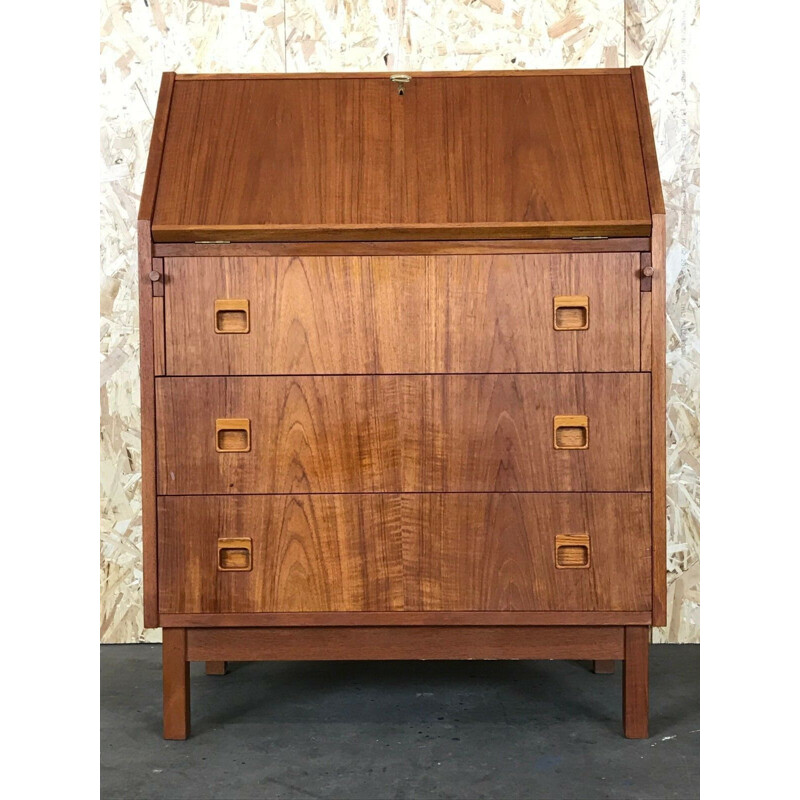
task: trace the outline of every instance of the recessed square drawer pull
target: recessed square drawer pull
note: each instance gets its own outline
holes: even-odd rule
[[[555,564],[558,569],[579,568],[588,568],[590,564],[590,540],[588,534],[563,534],[555,536]]]
[[[249,301],[245,299],[217,299],[215,303],[215,332],[219,334],[238,334],[249,333]]]
[[[554,417],[554,449],[588,449],[589,443],[588,417],[584,415],[560,415]]]
[[[218,571],[250,571],[252,568],[252,560],[251,556],[252,546],[252,540],[249,538],[218,538]]]
[[[586,330],[589,326],[589,296],[556,296],[554,300],[554,328],[559,331],[568,330]]]
[[[250,452],[250,419],[221,419],[217,418],[216,423],[216,452]]]

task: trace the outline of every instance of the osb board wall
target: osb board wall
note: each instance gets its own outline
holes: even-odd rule
[[[699,5],[695,0],[295,0],[129,0],[122,2],[105,1],[101,21],[101,232],[101,639],[105,642],[157,641],[160,632],[143,630],[141,604],[141,549],[140,438],[135,223],[161,72],[305,72],[312,71],[521,69],[645,65],[668,213],[668,402],[669,625],[653,634],[656,641],[699,642],[699,427],[698,90],[695,63]]]

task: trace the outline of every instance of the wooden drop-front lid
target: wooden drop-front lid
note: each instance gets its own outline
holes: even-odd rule
[[[229,241],[294,241],[440,239],[496,239],[649,236],[652,213],[664,213],[643,74],[635,69],[473,73],[413,73],[402,94],[390,74],[302,75],[164,75],[139,218],[151,221],[153,240],[160,242]]]

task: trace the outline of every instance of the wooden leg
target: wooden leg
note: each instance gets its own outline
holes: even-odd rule
[[[165,739],[182,740],[188,738],[190,727],[190,704],[189,663],[187,659],[187,647],[186,628],[163,628],[162,660],[163,680],[163,735]]]
[[[613,674],[615,670],[615,661],[611,660],[594,660],[593,665],[593,670],[595,674]]]
[[[227,672],[227,661],[205,661],[205,669],[206,675],[217,675],[224,676]]]
[[[623,705],[624,733],[627,738],[648,738],[649,692],[648,688],[649,656],[649,628],[645,626],[626,626],[624,640],[623,685]]]

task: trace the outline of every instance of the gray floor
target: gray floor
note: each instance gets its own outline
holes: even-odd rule
[[[186,742],[164,742],[161,737],[160,645],[109,645],[101,648],[102,720],[102,798],[174,798],[228,800],[239,798],[322,798],[380,800],[384,798],[492,798],[550,798],[584,800],[592,798],[687,799],[699,797],[699,646],[662,645],[651,647],[651,739],[628,741],[621,736],[621,664],[614,675],[593,675],[586,662],[408,662],[240,663],[225,677],[205,676],[202,664],[192,664],[192,737]]]

